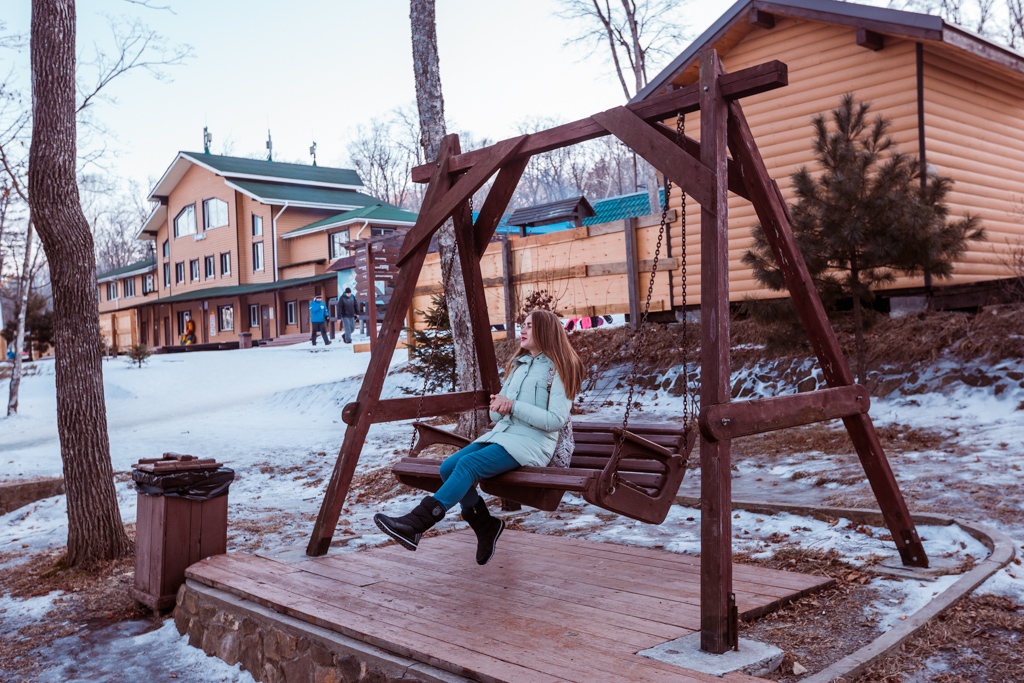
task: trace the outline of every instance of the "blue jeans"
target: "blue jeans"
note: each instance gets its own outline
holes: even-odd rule
[[[496,444],[474,442],[447,458],[440,467],[440,474],[444,483],[432,496],[449,510],[457,502],[461,503],[462,509],[473,507],[480,499],[475,485],[483,479],[493,477],[517,468],[519,464],[504,448]]]
[[[343,339],[344,343],[351,343],[353,331],[354,331],[355,319],[351,317],[342,317],[343,329]]]

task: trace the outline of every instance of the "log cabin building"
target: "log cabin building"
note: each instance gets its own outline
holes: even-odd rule
[[[845,92],[872,103],[872,112],[891,120],[890,133],[901,151],[918,156],[938,173],[955,181],[947,200],[952,220],[968,214],[980,217],[988,241],[971,243],[965,255],[956,263],[953,279],[900,278],[879,293],[884,308],[888,303],[939,308],[971,308],[1001,298],[1007,278],[1024,275],[1013,270],[1009,253],[1024,246],[1024,55],[934,16],[827,0],[739,0],[637,95],[634,102],[698,81],[698,54],[715,47],[729,72],[777,59],[788,65],[789,86],[743,99],[744,112],[768,169],[788,201],[793,202],[791,175],[802,166],[814,169],[812,116],[834,110]],[[730,299],[736,303],[748,297],[773,297],[779,294],[761,288],[741,259],[751,243],[750,228],[757,222],[751,203],[734,195],[729,195]],[[690,199],[684,208],[687,257],[687,304],[694,307],[700,300],[700,206]],[[676,220],[671,229],[671,254],[681,254],[684,222]],[[686,135],[700,139],[699,111],[685,116]],[[674,279],[674,307],[681,308],[681,283],[678,272]],[[669,206],[682,209],[679,189],[674,187]]]
[[[153,243],[153,257],[97,276],[101,329],[108,345],[122,349],[139,342],[158,348],[179,345],[189,320],[194,321],[196,344],[237,344],[241,332],[251,333],[254,344],[310,333],[308,302],[319,293],[327,302],[338,295],[339,286],[350,280],[355,261],[346,246],[348,242],[410,228],[417,216],[362,193],[363,184],[356,171],[180,151],[148,196],[155,206],[136,237]]]

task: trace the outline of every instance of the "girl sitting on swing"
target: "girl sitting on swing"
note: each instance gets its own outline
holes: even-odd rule
[[[554,453],[559,431],[569,418],[572,404],[582,384],[584,368],[558,318],[550,311],[534,310],[527,317],[521,328],[521,348],[507,363],[505,378],[500,394],[491,395],[490,418],[497,423],[492,430],[445,460],[439,470],[444,485],[432,496],[427,496],[408,514],[395,518],[378,513],[373,518],[380,529],[409,550],[416,550],[422,534],[436,524],[456,502],[460,503],[463,518],[475,532],[478,542],[476,557],[478,565],[486,564],[493,555],[497,540],[504,528],[504,522],[491,516],[485,503],[476,490],[476,485],[483,479],[497,476],[521,466],[547,466]]]

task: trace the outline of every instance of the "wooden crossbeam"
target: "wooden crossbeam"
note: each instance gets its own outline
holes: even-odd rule
[[[869,394],[863,386],[856,384],[850,386],[833,388],[797,394],[712,405],[702,409],[699,424],[702,436],[709,441],[720,441],[866,413],[870,406]]]
[[[715,207],[717,200],[715,195],[716,183],[711,170],[684,150],[661,135],[649,124],[625,107],[617,107],[592,116],[593,119],[680,187],[703,207]]]
[[[420,397],[415,397],[379,400],[374,411],[368,418],[371,423],[378,423],[414,419],[418,416],[424,418],[454,414],[471,410],[474,404],[473,391],[432,395],[420,405]],[[349,425],[356,425],[363,413],[359,401],[347,403],[342,412],[342,421]],[[485,389],[476,392],[477,405],[487,406],[489,402],[489,391]]]
[[[520,136],[496,144],[484,149],[484,154],[477,164],[460,178],[454,185],[441,194],[432,206],[420,212],[416,223],[405,237],[397,264],[401,267],[414,251],[425,241],[429,242],[431,236],[455,211],[462,203],[467,201],[493,174],[511,158],[522,145],[527,136]]]
[[[775,60],[722,76],[720,89],[723,97],[729,100],[734,100],[779,88],[788,84],[788,70],[784,63]],[[606,129],[589,116],[580,120],[528,135],[517,156],[529,156],[608,135]],[[700,101],[700,89],[697,83],[669,93],[627,105],[629,110],[646,121],[658,121],[681,112],[686,113],[698,110]],[[459,172],[470,168],[481,162],[490,147],[455,156],[450,163],[451,172]],[[413,182],[423,183],[430,180],[434,165],[429,163],[415,167],[412,171]]]
[[[728,187],[730,191],[749,201],[750,197],[745,186],[740,168],[733,160],[729,158],[728,165]],[[695,159],[701,158],[701,148],[699,142],[683,134],[682,139],[682,148]],[[652,128],[675,144],[677,136],[676,130],[660,122],[652,123]]]
[[[481,384],[477,385],[489,393],[498,394],[502,388],[498,372],[494,344],[490,329],[490,324],[479,257],[477,253],[471,212],[468,202],[464,202],[461,208],[454,213],[456,246],[462,272],[467,299],[471,331],[477,362],[474,371],[478,373]],[[485,409],[489,403],[489,399],[470,408]]]

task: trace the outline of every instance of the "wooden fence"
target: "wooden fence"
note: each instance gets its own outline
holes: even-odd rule
[[[652,269],[660,223],[660,215],[649,215],[529,237],[492,242],[480,261],[490,325],[505,325],[509,338],[514,337],[514,327],[509,324],[522,312],[523,304],[532,293],[544,290],[554,298],[556,311],[566,318],[629,313],[636,321],[636,310],[642,310]],[[670,310],[675,304],[673,290],[678,287],[682,259],[671,252],[667,234],[661,248],[650,307],[651,312]],[[415,291],[410,314],[417,329],[427,329],[422,312],[431,307],[431,296],[441,291],[440,256],[435,252],[427,256]],[[670,210],[668,220],[675,221],[675,210]]]

